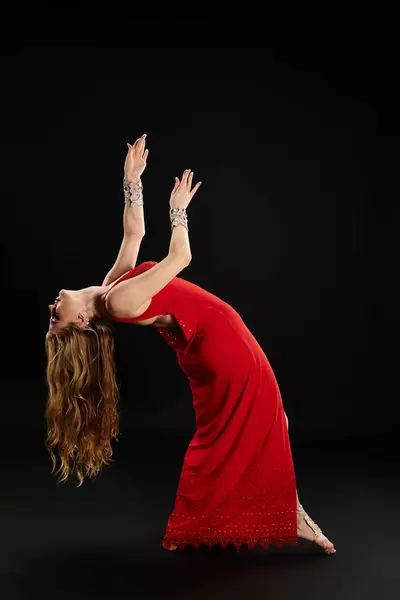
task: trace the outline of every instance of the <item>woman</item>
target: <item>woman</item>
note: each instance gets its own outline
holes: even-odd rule
[[[101,285],[71,291],[61,290],[54,304],[49,305],[51,316],[46,341],[48,359],[47,376],[49,391],[46,413],[48,432],[46,443],[55,471],[57,450],[61,460],[59,481],[64,481],[74,472],[82,485],[85,476],[94,477],[112,456],[111,442],[119,434],[118,395],[114,368],[112,322],[123,322],[155,326],[176,354],[180,366],[189,379],[196,417],[196,432],[186,452],[175,503],[161,544],[167,549],[202,544],[240,547],[245,542],[249,547],[287,544],[294,545],[302,538],[315,542],[328,554],[336,553],[333,545],[304,511],[297,496],[295,476],[288,434],[288,424],[277,382],[265,354],[237,312],[229,305],[212,294],[177,276],[191,261],[186,209],[202,182],[192,188],[193,172],[185,170],[180,181],[177,177],[170,198],[171,237],[168,255],[161,262],[148,261],[135,266],[141,241],[145,233],[141,177],[147,162],[146,140],[144,135],[128,148],[124,170],[124,238],[116,262]]]

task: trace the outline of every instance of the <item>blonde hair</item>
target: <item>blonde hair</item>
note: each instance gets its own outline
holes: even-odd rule
[[[81,486],[86,477],[96,477],[103,465],[109,465],[113,453],[111,442],[114,438],[118,441],[119,429],[119,395],[114,358],[114,339],[112,329],[112,321],[106,317],[95,317],[91,319],[89,327],[82,329],[71,322],[56,335],[49,332],[46,334],[45,345],[48,362],[46,371],[48,388],[48,395],[46,407],[47,434],[45,444],[50,454],[53,466],[51,473],[55,471],[57,462],[56,449],[61,462],[60,466],[56,473],[59,477],[57,483],[65,482],[71,474],[76,475]]]

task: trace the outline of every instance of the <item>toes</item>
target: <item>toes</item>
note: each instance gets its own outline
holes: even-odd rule
[[[166,550],[171,551],[177,549],[177,546],[173,544],[172,544],[168,546],[163,543],[162,545]]]
[[[335,552],[334,546],[329,540],[325,539],[322,543],[322,548],[323,546],[324,551],[330,554]]]

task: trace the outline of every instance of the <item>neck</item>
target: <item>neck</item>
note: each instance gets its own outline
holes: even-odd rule
[[[91,299],[99,296],[103,294],[110,288],[112,284],[108,284],[110,285],[102,286],[90,286],[86,288],[81,289],[81,293],[87,298],[91,298]]]
[[[111,285],[111,284],[104,286],[91,286],[80,290],[85,300],[86,306],[92,306],[95,313],[98,313],[101,308],[100,296],[107,292]]]

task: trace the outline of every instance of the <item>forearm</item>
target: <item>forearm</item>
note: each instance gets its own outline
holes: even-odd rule
[[[124,234],[128,236],[133,236],[142,237],[145,235],[145,231],[144,212],[143,205],[138,206],[133,203],[132,205],[126,204],[125,205],[123,216],[123,220]],[[140,178],[135,178],[134,183],[141,183]],[[130,181],[133,181],[133,178],[130,178]]]
[[[172,228],[169,250],[169,255],[181,259],[185,262],[191,260],[191,252],[189,236],[188,231],[184,225],[180,224]]]
[[[145,230],[144,213],[143,206],[133,206],[125,205],[123,219],[124,235],[131,237],[138,237],[142,238],[145,234]]]
[[[192,185],[193,173],[189,168],[183,172],[181,181],[175,176],[175,185],[170,198],[170,219],[172,227],[171,237],[169,251],[169,256],[176,257],[188,264],[191,260],[191,252],[188,229],[188,221],[186,209],[201,183],[197,183],[193,190],[191,189]]]
[[[105,279],[102,285],[107,285],[117,279],[121,275],[134,268],[136,265],[142,239],[142,236],[136,235],[124,234],[120,249],[116,260],[113,266],[107,274]]]

